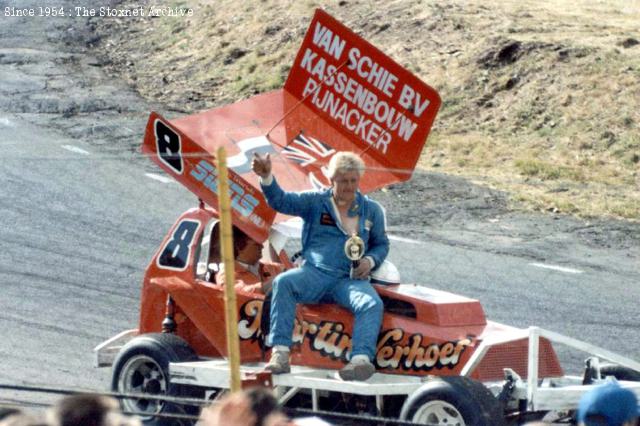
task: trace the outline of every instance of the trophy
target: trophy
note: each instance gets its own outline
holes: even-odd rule
[[[352,261],[352,264],[349,277],[353,279],[354,270],[358,267],[360,259],[362,259],[365,250],[365,246],[364,242],[358,235],[354,233],[345,243],[344,250],[346,257]]]

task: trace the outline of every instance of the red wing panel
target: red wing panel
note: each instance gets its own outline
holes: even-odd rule
[[[210,151],[206,150],[176,126],[156,113],[152,113],[148,121],[142,151],[146,154],[164,170],[185,186],[201,199],[214,208],[218,206],[217,166],[215,158]],[[274,217],[275,213],[267,204],[260,190],[247,182],[232,170],[229,170],[229,183],[233,223],[239,226],[251,237],[263,242],[268,236],[269,229]]]
[[[253,153],[265,154],[270,153],[273,165],[273,172],[284,189],[291,191],[301,191],[326,187],[331,184],[325,174],[327,164],[335,152],[354,149],[353,142],[337,130],[329,126],[310,109],[284,90],[277,90],[226,106],[170,121],[174,126],[199,144],[205,152],[215,152],[218,147],[223,146],[227,149],[228,165],[231,170],[259,191],[259,179],[249,168]],[[367,167],[366,178],[361,181],[361,191],[366,193],[401,180],[393,171],[387,170],[384,163],[380,161],[369,152],[364,152],[362,156]]]
[[[197,141],[202,152],[215,152],[220,145],[226,147],[229,169],[239,178],[260,193],[259,178],[249,169],[253,153],[270,154],[272,158],[273,172],[281,186],[288,191],[302,191],[327,187],[331,184],[325,174],[327,163],[336,151],[353,150],[353,142],[321,119],[311,109],[283,90],[277,90],[229,105],[171,121],[172,127],[192,141]],[[367,193],[393,183],[401,181],[402,177],[386,168],[384,164],[365,151],[362,156],[367,168],[366,178],[361,181],[360,191]],[[283,120],[282,118],[294,105],[298,106]],[[279,214],[275,222],[289,218]]]
[[[351,151],[359,153],[364,161],[366,166],[365,178],[360,181],[360,190],[364,193],[368,193],[391,184],[406,180],[410,177],[410,173],[402,173],[398,170],[389,166],[388,162],[376,155],[373,150],[362,149],[347,135],[321,118],[312,108],[299,101],[296,97],[285,91],[283,97],[287,117],[269,134],[273,140],[287,142],[281,152],[282,162],[287,165],[285,172],[291,168],[291,164],[304,173],[306,182],[306,189],[317,189],[330,186],[329,180],[326,176],[328,162],[335,152],[342,151]],[[276,174],[281,182],[284,173]],[[288,182],[282,186],[291,190]]]
[[[344,134],[351,142],[353,151],[366,151],[383,163],[385,167],[402,172],[404,181],[409,178],[417,162],[441,103],[437,92],[365,40],[357,35],[325,12],[317,9],[285,85],[286,90],[306,105],[329,124]]]
[[[143,149],[156,163],[210,206],[217,208],[216,168],[213,158],[218,147],[226,147],[229,170],[234,223],[255,239],[263,241],[273,221],[281,221],[286,217],[274,213],[266,204],[259,187],[258,178],[249,170],[253,153],[271,154],[274,174],[285,191],[300,191],[328,187],[330,183],[326,175],[326,167],[332,155],[338,151],[352,151],[360,154],[366,165],[366,174],[359,189],[366,193],[409,178],[416,164],[440,104],[440,99],[435,91],[374,47],[324,12],[317,10],[284,88],[229,105],[170,121],[153,112],[148,122]]]

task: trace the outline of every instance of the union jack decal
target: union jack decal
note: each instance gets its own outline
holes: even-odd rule
[[[300,134],[295,137],[291,143],[283,149],[283,154],[290,160],[299,163],[302,168],[306,167],[320,159],[323,159],[329,157],[335,153],[335,150],[317,139]]]
[[[293,140],[290,144],[283,149],[282,154],[289,160],[299,164],[301,168],[307,169],[308,177],[310,183],[314,190],[319,190],[325,188],[329,185],[329,181],[327,177],[327,168],[323,165],[322,166],[315,164],[318,160],[325,159],[321,164],[327,164],[328,160],[336,151],[332,147],[312,137],[299,134]],[[321,173],[319,177],[315,174],[313,168],[317,168]]]

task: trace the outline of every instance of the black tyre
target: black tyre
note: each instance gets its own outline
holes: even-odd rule
[[[602,376],[614,376],[617,380],[634,381],[640,381],[640,372],[632,369],[615,364],[603,364],[600,368]]]
[[[454,377],[433,377],[407,399],[402,408],[400,415],[400,419],[420,424],[456,426],[500,426],[505,424],[502,406],[485,386],[468,378],[456,376]]]
[[[192,361],[197,360],[197,356],[188,344],[181,338],[173,334],[155,333],[138,336],[127,343],[120,351],[113,366],[112,385],[112,391],[122,393],[145,393],[153,395],[204,399],[204,390],[196,387],[192,387],[171,383],[169,379],[168,368],[170,362]],[[178,414],[198,415],[199,407],[182,405],[151,399],[121,399],[121,406],[123,411],[137,414],[141,419],[144,425],[163,426],[188,426],[196,423],[189,420],[157,416],[155,415]]]

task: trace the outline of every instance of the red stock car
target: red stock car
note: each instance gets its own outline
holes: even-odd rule
[[[266,243],[265,258],[281,263],[283,269],[294,267],[287,251],[289,235],[299,232],[299,223],[269,209],[249,165],[252,153],[272,153],[274,171],[284,189],[294,191],[326,187],[325,167],[333,153],[343,150],[359,152],[368,168],[360,190],[366,193],[411,177],[440,104],[438,93],[320,9],[315,14],[284,88],[227,106],[170,121],[152,112],[147,125],[142,151],[201,200],[199,206],[184,213],[171,228],[147,268],[142,285],[139,327],[117,335],[96,347],[98,366],[113,365],[113,391],[168,396],[212,397],[229,386],[223,288],[213,280],[219,259],[216,149],[221,146],[227,149],[233,223],[254,239]],[[400,284],[396,270],[387,263],[373,284],[384,302],[385,311],[374,362],[378,372],[366,382],[341,382],[333,374],[345,364],[351,343],[352,318],[349,312],[333,304],[298,305],[290,374],[267,377],[259,373],[267,356],[261,324],[264,295],[236,290],[242,371],[246,382],[257,379],[277,388],[282,402],[291,406],[350,412],[362,411],[432,425],[495,425],[543,416],[547,412],[571,413],[582,393],[609,373],[621,379],[637,379],[640,364],[587,344],[536,328],[521,330],[487,320],[477,300],[413,284]],[[177,413],[196,414],[196,408],[170,401],[142,397],[123,400],[124,409],[140,413],[145,424],[188,424],[191,420],[164,416]],[[591,357],[585,377],[565,377],[551,342],[562,342],[618,364],[604,367]],[[633,382],[623,382],[639,392]]]

